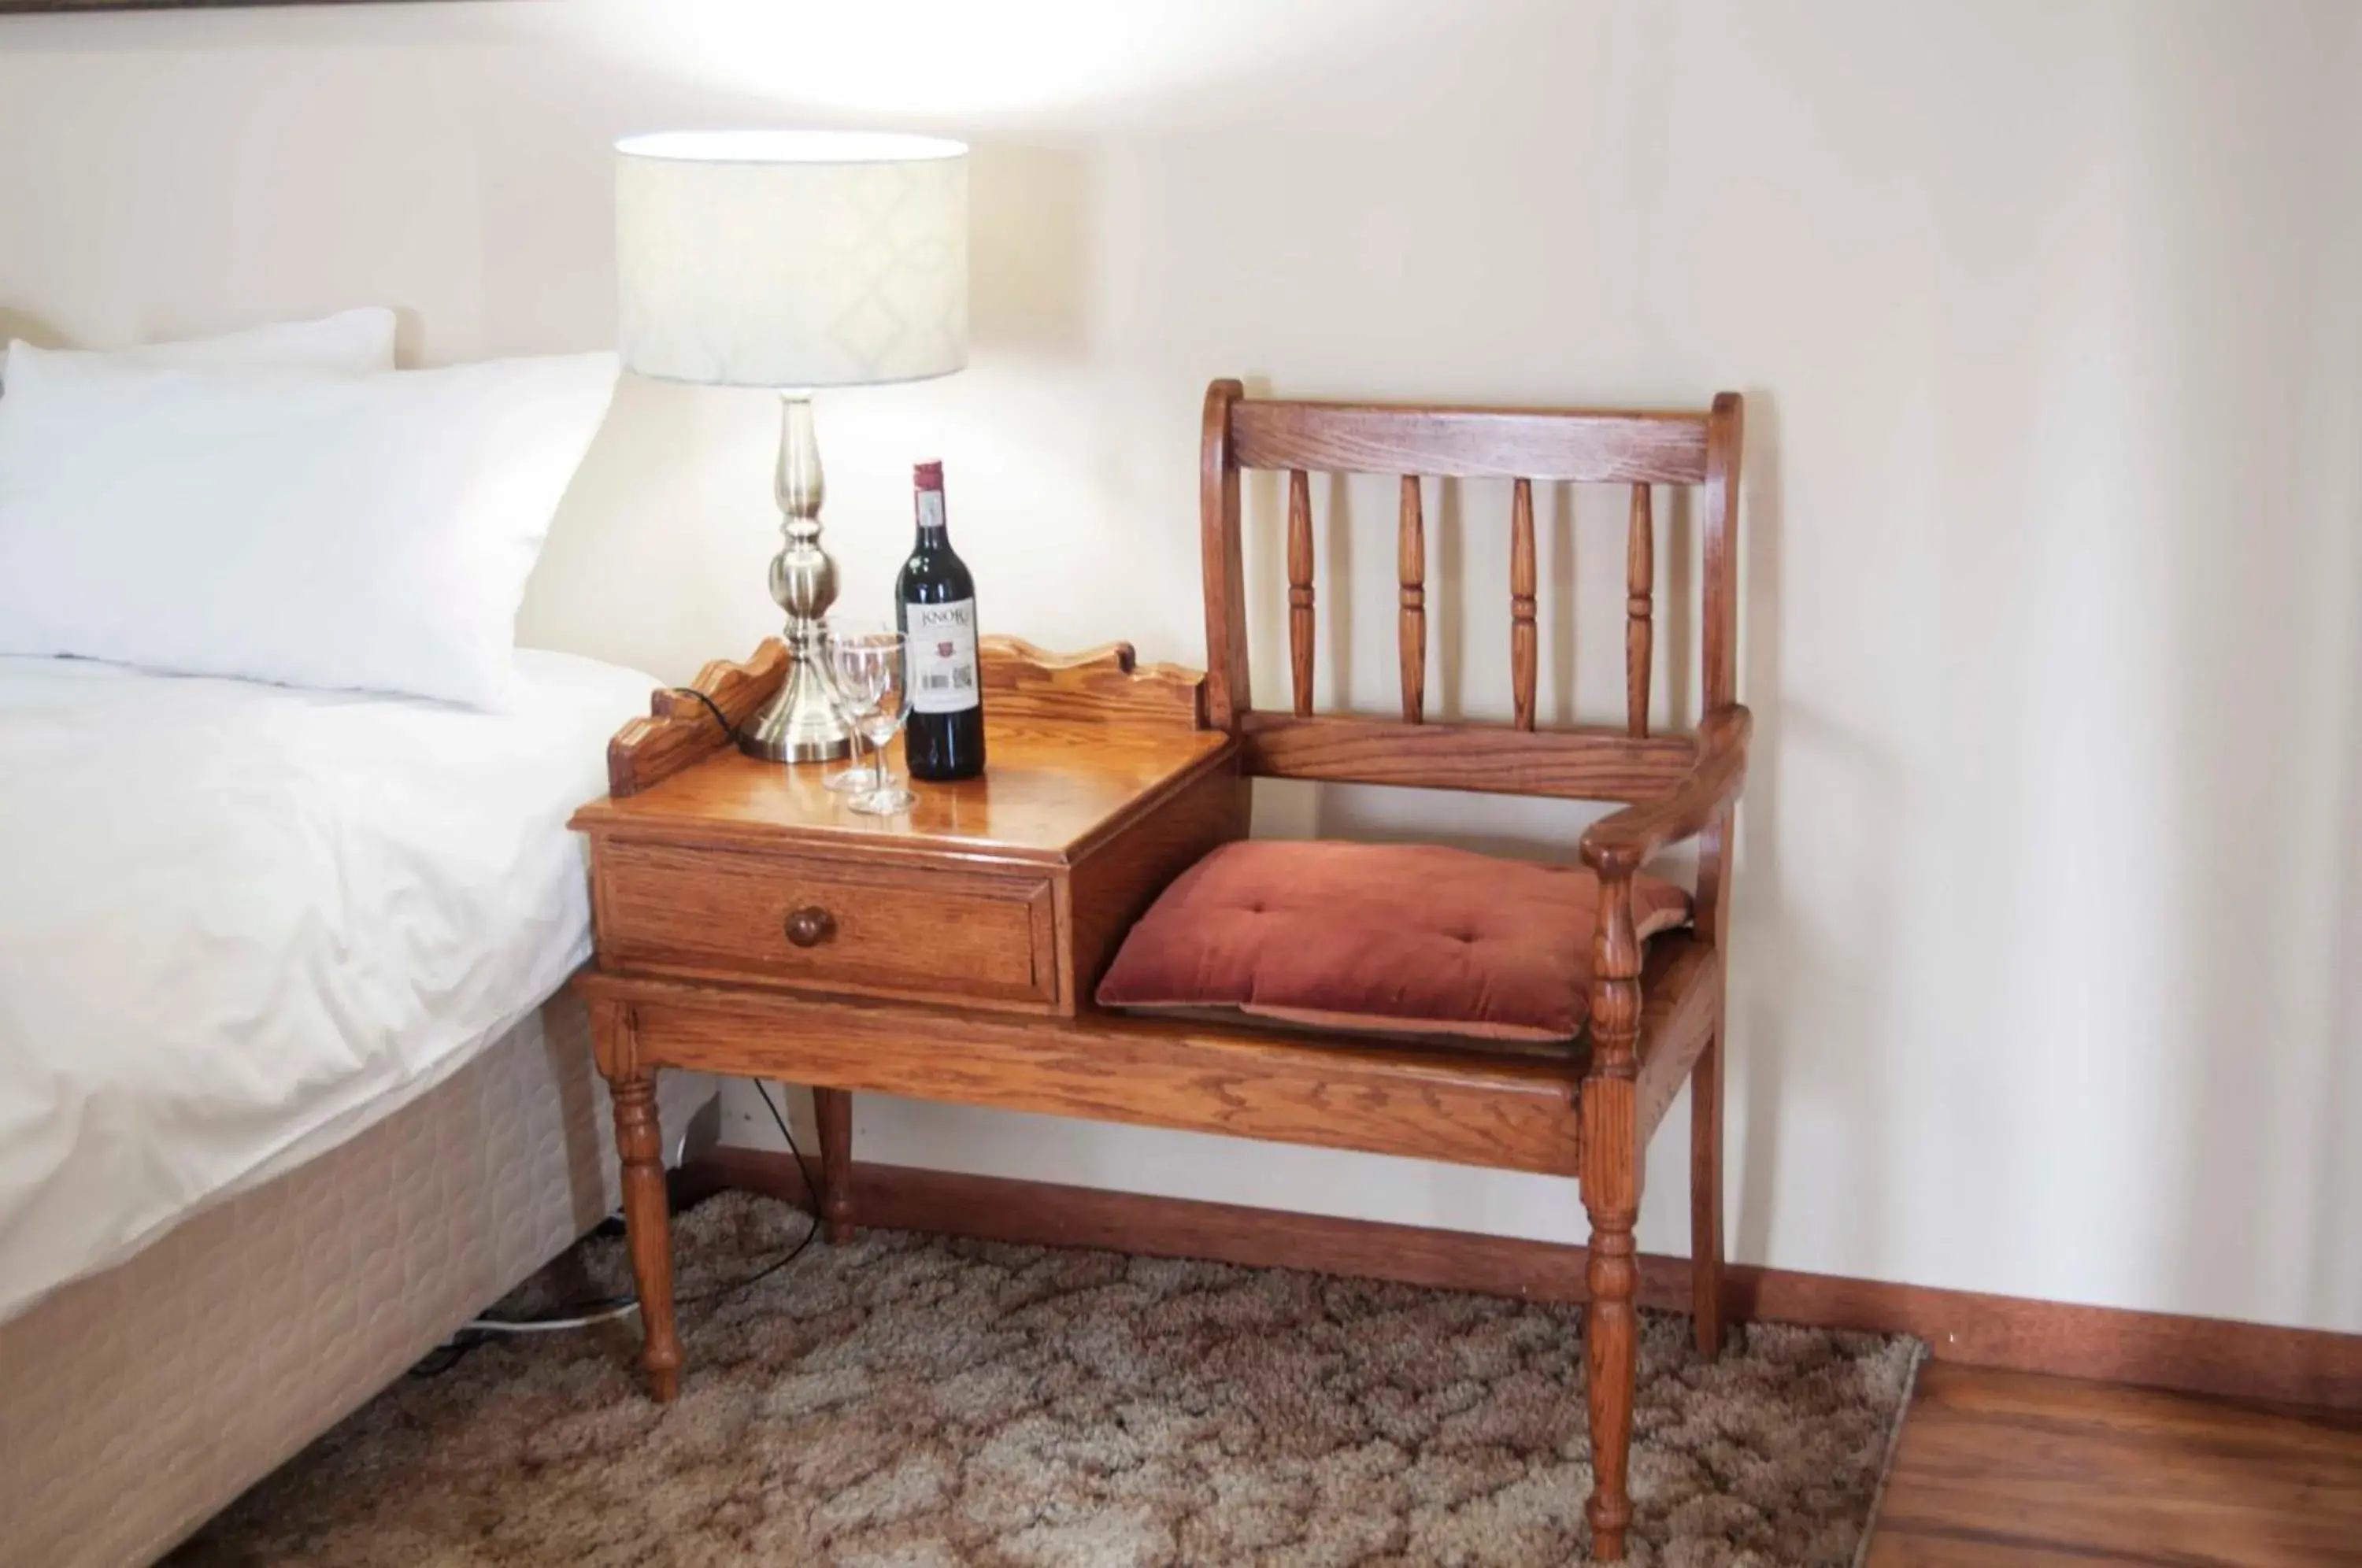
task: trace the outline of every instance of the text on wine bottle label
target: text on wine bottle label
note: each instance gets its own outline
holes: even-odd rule
[[[905,604],[910,668],[910,706],[915,713],[948,713],[968,711],[980,705],[980,686],[973,598],[942,604]]]

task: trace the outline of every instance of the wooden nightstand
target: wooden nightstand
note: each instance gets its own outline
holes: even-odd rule
[[[571,824],[590,836],[597,962],[576,983],[590,1000],[597,1062],[612,1087],[632,1253],[643,1305],[646,1364],[658,1399],[673,1397],[680,1374],[654,1074],[665,1066],[807,1083],[816,1093],[827,1238],[845,1239],[857,1211],[849,1179],[853,1088],[1014,1105],[1065,1090],[1019,1082],[1022,1065],[996,1060],[984,1024],[998,1016],[1043,1021],[1076,1017],[1129,925],[1174,876],[1248,824],[1235,739],[1205,724],[1198,673],[1165,666],[1136,669],[1128,646],[1063,660],[1010,639],[988,638],[982,648],[990,770],[974,781],[918,787],[919,803],[896,818],[858,816],[822,785],[822,771],[746,759],[729,745],[714,710],[736,725],[761,708],[786,674],[786,653],[770,643],[747,665],[710,664],[696,685],[715,705],[668,692],[610,745],[610,797],[581,808]]]

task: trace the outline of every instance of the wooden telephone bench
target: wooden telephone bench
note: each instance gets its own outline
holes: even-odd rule
[[[1007,638],[982,647],[990,769],[980,779],[922,787],[909,813],[881,820],[845,812],[812,767],[790,769],[738,756],[715,716],[744,723],[785,679],[788,655],[774,642],[745,664],[709,664],[694,698],[665,692],[610,745],[610,794],[573,818],[590,837],[597,963],[576,982],[590,1002],[597,1062],[611,1085],[648,1375],[657,1399],[672,1399],[681,1378],[654,1074],[670,1066],[805,1084],[816,1096],[826,1235],[841,1241],[853,1225],[850,1094],[864,1091],[1580,1177],[1593,1229],[1586,1340],[1595,1487],[1587,1510],[1599,1559],[1623,1555],[1636,1345],[1634,1240],[1645,1142],[1683,1082],[1693,1083],[1694,1300],[1701,1352],[1721,1343],[1720,1075],[1727,856],[1749,723],[1734,699],[1737,398],[1694,415],[1412,409],[1252,401],[1224,381],[1207,398],[1203,497],[1209,671],[1136,667],[1128,646],[1063,659]],[[1093,991],[1132,924],[1176,876],[1249,828],[1249,780],[1260,775],[1631,801],[1591,828],[1581,847],[1599,889],[1585,1036],[1551,1051],[1415,1042],[1098,1010]],[[1627,724],[1536,730],[1532,480],[1622,483],[1633,490]],[[1398,472],[1403,720],[1313,716],[1309,470]],[[1512,723],[1426,723],[1422,474],[1512,480]],[[1704,720],[1692,735],[1649,733],[1651,483],[1699,483],[1705,490]],[[1257,711],[1248,701],[1238,473],[1243,467],[1287,471],[1292,712]],[[1642,944],[1633,922],[1634,876],[1667,843],[1701,840],[1691,928]]]

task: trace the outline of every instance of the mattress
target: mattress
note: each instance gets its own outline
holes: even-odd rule
[[[566,818],[603,789],[606,740],[646,702],[649,677],[568,655],[520,652],[520,701],[499,714],[407,700],[147,674],[76,660],[0,658],[0,1323],[62,1284],[127,1258],[203,1210],[300,1165],[427,1092],[546,999],[590,952],[584,851]]]
[[[590,1064],[584,1009],[561,995],[403,1109],[300,1166],[197,1215],[123,1264],[61,1288],[0,1331],[0,1562],[42,1568],[114,1568],[151,1562],[613,1209],[617,1187],[605,1091]],[[659,1104],[669,1153],[711,1081],[671,1073],[659,1078]]]

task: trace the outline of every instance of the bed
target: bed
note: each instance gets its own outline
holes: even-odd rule
[[[601,791],[605,738],[646,704],[649,678],[585,659],[521,651],[519,699],[504,712],[218,679],[154,676],[78,660],[0,658],[0,1503],[6,1560],[61,1568],[150,1562],[613,1209],[616,1182],[581,1009],[561,988],[590,951],[582,850],[563,824],[573,806]],[[664,1124],[684,1127],[711,1087],[668,1084]]]

